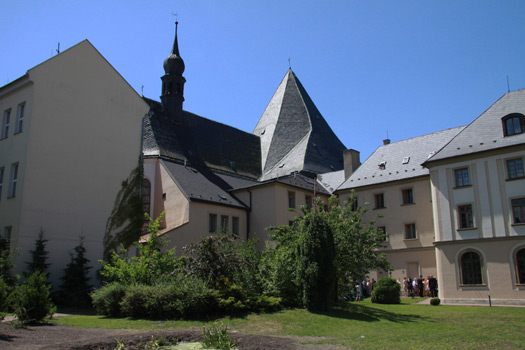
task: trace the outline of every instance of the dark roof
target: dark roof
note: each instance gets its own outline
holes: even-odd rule
[[[183,110],[183,120],[182,125],[177,125],[169,116],[159,102],[144,98],[150,107],[150,112],[144,121],[143,152],[144,156],[159,156],[188,162],[193,166],[210,168],[257,179],[261,174],[261,160],[260,139],[256,136],[226,125],[199,116]]]
[[[378,147],[366,161],[358,167],[352,175],[337,188],[337,191],[342,190],[383,183],[428,175],[430,171],[422,166],[423,162],[440,149],[465,127],[457,127],[422,136],[417,137],[392,143]]]
[[[438,152],[425,163],[425,165],[435,161],[450,158],[492,150],[507,147],[525,144],[525,133],[505,137],[503,131],[502,118],[510,114],[517,113],[525,115],[525,88],[505,94],[489,108],[477,118],[468,125]]]
[[[280,84],[252,133],[261,137],[261,143],[263,175],[263,180],[286,175],[298,171],[303,171],[315,174],[343,169],[342,157],[345,147],[331,129],[320,113],[293,71],[290,69]]]
[[[314,192],[314,186],[316,192],[322,194],[329,195],[331,194],[320,182],[313,179],[300,173],[295,173],[283,177],[275,178],[246,185],[233,188],[232,191],[247,189],[269,184],[277,183],[298,188],[312,192]]]
[[[160,160],[169,173],[174,181],[183,192],[188,199],[192,201],[200,201],[241,208],[247,208],[244,204],[234,197],[230,192],[233,188],[248,186],[257,182],[254,180],[220,172],[206,167],[202,167],[186,165],[178,161]]]

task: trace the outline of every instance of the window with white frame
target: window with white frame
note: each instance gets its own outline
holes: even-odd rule
[[[10,176],[10,181],[9,185],[8,198],[15,197],[16,193],[16,189],[18,178],[18,163],[15,163],[11,165]]]
[[[523,159],[521,158],[517,158],[513,159],[510,159],[506,161],[507,166],[508,178],[509,179],[517,179],[525,177],[524,169],[523,164]]]
[[[10,119],[11,109],[6,109],[8,110],[4,110],[2,120],[2,127],[0,137],[0,139],[4,139],[8,137],[10,123]]]
[[[513,217],[513,222],[516,224],[521,224],[525,223],[525,198],[517,198],[511,200],[512,209]]]
[[[467,251],[460,256],[461,283],[463,285],[483,285],[483,264],[482,259],[480,254],[474,251]]]
[[[469,173],[468,168],[463,168],[459,169],[456,169],[455,171],[456,187],[462,187],[469,186],[471,185],[469,177]]]
[[[20,104],[19,103],[17,110],[17,114],[15,128],[15,134],[20,133],[23,131],[24,112],[25,110],[25,102],[24,102]]]
[[[473,228],[474,226],[473,213],[472,206],[471,204],[467,204],[465,205],[459,205],[458,208],[459,228],[462,229],[466,229]]]

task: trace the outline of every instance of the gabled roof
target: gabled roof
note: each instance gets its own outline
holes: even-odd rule
[[[436,154],[425,162],[426,165],[435,161],[455,157],[487,151],[521,144],[525,144],[525,133],[504,137],[502,118],[513,113],[519,113],[525,115],[525,88],[505,94],[489,108],[460,132]]]
[[[318,182],[322,184],[322,185],[328,192],[332,194],[344,181],[344,170],[340,170],[338,171],[321,174],[317,175]]]
[[[224,173],[205,167],[201,167],[186,165],[178,161],[160,160],[174,181],[179,187],[190,201],[199,201],[228,206],[246,209],[245,205],[230,194],[230,190],[237,187],[249,186],[257,181],[229,174]]]
[[[263,172],[262,180],[283,176],[294,172],[301,171],[313,173],[320,173],[343,169],[342,158],[345,147],[337,137],[322,116],[298,79],[290,68],[277,89],[252,133],[261,138],[262,165]]]
[[[301,189],[308,191],[326,195],[332,194],[318,181],[302,174],[298,173],[294,173],[283,177],[275,178],[246,185],[232,188],[232,191],[242,190],[249,189],[260,186],[271,184],[281,184]]]
[[[372,154],[342,185],[337,188],[337,191],[372,185],[422,176],[429,174],[429,170],[423,167],[422,163],[439,150],[465,127],[457,127],[422,136],[396,142],[378,147]]]
[[[199,116],[183,110],[183,120],[182,125],[176,124],[169,116],[159,102],[144,98],[150,107],[150,112],[144,123],[143,152],[144,156],[159,156],[187,162],[193,166],[210,168],[257,179],[261,173],[260,166],[261,162],[260,139],[256,136],[226,125]]]

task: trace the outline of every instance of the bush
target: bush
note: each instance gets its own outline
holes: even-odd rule
[[[47,277],[45,273],[38,271],[28,277],[28,279],[21,285],[15,288],[9,297],[9,303],[19,321],[24,324],[42,321],[46,316],[51,315],[56,311],[56,307],[51,303],[50,287],[46,282]]]
[[[1,275],[0,276],[0,313],[4,311],[7,311],[8,305],[7,300],[10,292],[10,288],[8,286],[4,281]]]
[[[237,345],[237,341],[227,333],[227,326],[220,324],[216,323],[208,328],[203,326],[202,337],[202,343],[203,347],[208,348],[213,348],[221,350],[228,350],[233,349]]]
[[[394,278],[384,277],[379,280],[374,286],[372,293],[371,301],[374,303],[387,304],[400,304],[400,285]]]
[[[440,298],[435,297],[437,298],[433,298],[430,300],[430,304],[434,306],[436,306],[440,305]]]
[[[110,317],[117,317],[122,316],[122,313],[120,304],[124,297],[127,287],[119,283],[115,282],[116,283],[110,283],[94,291],[91,295],[92,301],[94,306],[100,314]]]

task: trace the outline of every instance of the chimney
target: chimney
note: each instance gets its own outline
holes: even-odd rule
[[[384,139],[383,141],[383,145],[387,145],[390,144],[390,139],[386,138],[388,139]]]
[[[348,149],[343,152],[344,167],[344,172],[345,180],[349,178],[353,173],[360,165],[360,152],[353,149]]]

